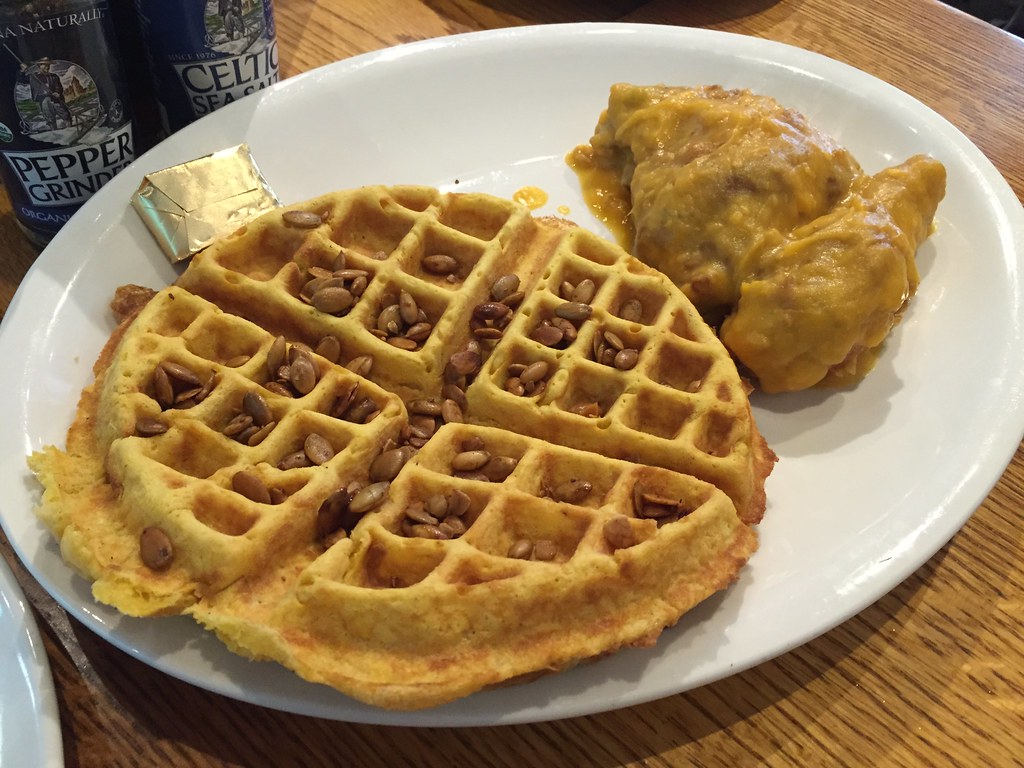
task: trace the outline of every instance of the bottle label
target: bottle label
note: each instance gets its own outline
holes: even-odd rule
[[[174,68],[188,96],[195,117],[200,117],[240,98],[265,88],[279,80],[277,42],[271,41],[259,49],[250,50],[242,55],[213,61],[197,61],[173,64]]]
[[[44,240],[53,235],[90,196],[135,158],[131,117],[123,96],[125,88],[119,67],[107,2],[67,3],[67,12],[5,20],[0,25],[0,138],[0,169],[19,222]]]
[[[167,129],[173,131],[229,103],[267,87],[279,80],[278,52],[271,0],[136,0],[159,100],[162,106]]]
[[[56,151],[30,152],[7,151],[4,156],[27,197],[27,203],[32,206],[79,206],[134,159],[132,128],[129,122],[116,130],[110,131],[104,140],[93,143],[81,143]]]

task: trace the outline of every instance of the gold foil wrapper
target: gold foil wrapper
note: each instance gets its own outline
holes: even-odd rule
[[[172,263],[184,260],[263,213],[281,204],[260,172],[246,143],[146,175],[132,199],[132,204]]]

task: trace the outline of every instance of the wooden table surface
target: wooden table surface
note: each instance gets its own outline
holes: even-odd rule
[[[962,531],[909,579],[853,619],[791,653],[704,688],[625,710],[543,724],[472,729],[373,727],[289,715],[230,700],[176,681],[108,645],[65,614],[20,565],[4,537],[0,545],[36,610],[56,684],[67,766],[348,766],[747,766],[751,765],[1024,766],[1024,555],[1020,522],[1024,499],[1024,456],[1019,449],[1005,475]],[[1002,172],[1020,198],[1024,193],[1024,156],[1020,141],[1024,102],[1024,43],[934,0],[706,0],[631,2],[624,0],[276,0],[282,78],[359,53],[411,41],[488,28],[573,21],[629,21],[704,27],[769,38],[826,54],[894,84],[936,110],[970,137]],[[35,254],[18,232],[5,198],[0,206],[0,308],[5,309]]]

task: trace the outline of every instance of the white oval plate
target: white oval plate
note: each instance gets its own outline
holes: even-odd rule
[[[4,650],[0,663],[0,766],[38,766],[42,768],[56,768],[63,765],[63,749],[58,708],[49,665],[44,646],[30,607],[16,579],[5,561],[0,558],[0,649]]]
[[[468,725],[538,721],[623,707],[700,686],[784,653],[844,621],[890,590],[927,560],[963,525],[1003,472],[1022,434],[1022,253],[1024,213],[1009,187],[977,148],[944,119],[897,89],[833,60],[777,43],[703,30],[635,25],[580,24],[503,30],[431,40],[356,57],[297,77],[200,120],[144,156],[96,195],[45,250],[21,287],[0,332],[0,411],[5,428],[0,436],[1,520],[18,552],[41,583],[75,616],[100,635],[151,665],[209,690],[283,710],[352,721],[412,725]],[[291,203],[336,189],[372,183],[417,183],[510,196],[526,184],[541,187],[551,198],[540,213],[557,214],[564,205],[579,224],[604,230],[586,211],[577,181],[562,159],[573,146],[588,139],[615,81],[745,87],[774,96],[844,143],[870,172],[919,152],[930,152],[948,167],[949,191],[937,215],[938,230],[919,253],[922,288],[874,372],[853,391],[754,398],[758,423],[781,459],[768,484],[769,509],[761,528],[762,546],[735,586],[694,610],[649,650],[633,650],[528,684],[492,691],[425,712],[390,713],[361,705],[331,690],[303,682],[280,666],[237,658],[186,618],[132,621],[93,601],[86,583],[71,574],[31,511],[38,490],[25,465],[25,454],[48,443],[61,444],[81,387],[90,380],[92,363],[113,325],[106,305],[116,286],[130,281],[160,288],[176,276],[127,202],[144,174],[246,140],[280,198]]]

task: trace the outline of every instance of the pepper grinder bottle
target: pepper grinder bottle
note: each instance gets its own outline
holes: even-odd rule
[[[278,47],[271,0],[135,0],[144,42],[147,51],[156,94],[166,130],[172,132],[217,109],[279,81]]]
[[[131,109],[108,0],[38,0],[34,2],[0,2],[0,172],[18,222],[30,240],[42,248],[86,200],[135,158],[136,151]]]

